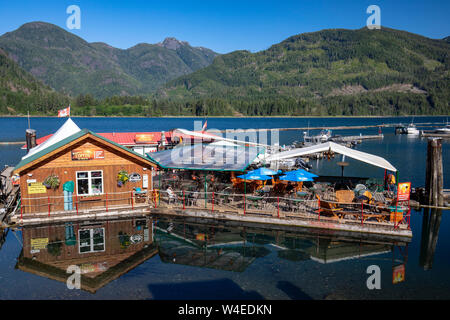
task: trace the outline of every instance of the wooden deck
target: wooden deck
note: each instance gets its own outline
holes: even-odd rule
[[[147,215],[150,213],[149,205],[143,204],[141,205],[135,205],[133,209],[129,206],[112,206],[107,209],[104,207],[92,208],[94,209],[79,211],[77,214],[76,210],[51,212],[50,216],[47,212],[23,215],[22,218],[19,213],[9,218],[9,226],[35,225],[48,224],[61,222],[78,221],[92,221],[110,219],[116,219],[128,217],[139,217]]]
[[[250,210],[243,214],[243,212],[236,212],[219,209],[215,211],[200,209],[195,209],[191,208],[183,210],[182,208],[159,207],[151,210],[152,213],[161,215],[170,216],[186,217],[203,218],[217,220],[264,224],[262,225],[301,227],[306,228],[313,228],[317,230],[324,230],[357,233],[360,235],[367,234],[380,235],[392,237],[407,238],[412,238],[412,231],[404,226],[400,226],[396,229],[390,224],[367,222],[364,224],[353,222],[355,223],[346,222],[342,223],[333,219],[327,218],[315,219],[310,216],[302,214],[288,215],[279,218],[272,215],[267,215],[263,214],[259,211]]]
[[[304,201],[298,200],[290,204],[283,198],[275,203],[263,203],[250,200],[252,196],[246,199],[225,204],[222,200],[205,199],[199,199],[194,203],[184,201],[170,203],[165,199],[157,199],[156,205],[150,210],[151,213],[161,215],[202,218],[226,221],[252,222],[262,224],[291,226],[365,234],[371,234],[400,237],[411,238],[413,234],[405,220],[403,223],[389,221],[393,217],[366,210],[360,211],[344,211],[343,209],[327,211],[321,206],[320,212],[318,201]]]
[[[158,191],[149,192],[144,203],[136,203],[123,205],[107,206],[100,205],[89,209],[65,211],[48,211],[37,213],[17,213],[10,218],[10,223],[14,225],[31,225],[70,221],[91,221],[124,217],[134,217],[154,214],[161,215],[203,218],[216,220],[255,223],[274,226],[278,225],[291,226],[346,232],[412,238],[412,232],[409,227],[409,216],[402,214],[400,218],[388,211],[387,206],[381,206],[356,203],[342,203],[328,197],[324,199],[309,199],[257,196],[234,194],[222,194],[194,192],[190,194],[183,192],[178,192],[170,197],[165,191]]]

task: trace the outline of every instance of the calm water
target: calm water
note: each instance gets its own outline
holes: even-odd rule
[[[96,289],[95,294],[82,290],[68,290],[65,283],[57,280],[58,270],[73,257],[73,244],[64,243],[52,246],[53,255],[35,254],[35,261],[26,257],[30,251],[28,235],[32,233],[55,243],[61,243],[66,226],[58,226],[13,232],[6,230],[6,238],[0,250],[0,299],[107,299],[186,299],[190,298],[249,299],[322,299],[326,297],[366,299],[431,299],[450,298],[450,277],[448,273],[450,265],[450,232],[449,211],[443,211],[437,228],[435,223],[433,233],[438,239],[435,247],[427,247],[425,241],[431,232],[422,233],[424,212],[413,212],[412,221],[413,240],[408,245],[364,238],[356,239],[297,231],[259,229],[248,226],[211,225],[192,221],[167,221],[155,218],[148,222],[146,227],[137,226],[135,221],[111,222],[105,225],[92,227],[106,230],[102,240],[107,249],[99,258],[85,259],[81,262],[97,270],[97,276],[90,280]],[[425,185],[426,139],[394,134],[394,128],[383,129],[384,140],[367,141],[357,146],[358,150],[370,152],[384,157],[399,169],[399,181],[411,181],[414,187]],[[333,126],[411,122],[412,118],[251,118],[208,118],[208,128],[227,129]],[[95,132],[126,131],[159,131],[179,127],[194,130],[194,119],[94,118],[72,118],[82,128],[87,128]],[[0,118],[0,141],[24,141],[24,130],[28,127],[27,118]],[[346,175],[383,178],[384,170],[347,159],[350,164],[345,170]],[[66,120],[55,118],[31,118],[31,125],[40,137],[54,132]],[[0,147],[0,165],[17,163],[23,154],[18,145]],[[322,160],[313,163],[313,172],[324,175],[340,175],[340,169],[336,164],[340,157],[330,161]],[[127,230],[128,234],[143,233],[142,228],[153,231],[146,248],[136,244],[128,245],[121,230]],[[367,267],[375,264],[381,268],[381,290],[367,290]],[[446,141],[443,146],[444,174],[444,188],[450,188],[450,145]],[[405,263],[406,281],[392,285],[392,268]],[[302,131],[280,132],[280,144],[288,144],[302,138]],[[377,134],[377,128],[362,130],[337,130],[334,134]],[[414,123],[445,122],[445,117],[415,117]],[[123,270],[128,262],[135,267],[125,274]],[[22,249],[22,240],[27,244]],[[118,251],[107,251],[116,247]]]

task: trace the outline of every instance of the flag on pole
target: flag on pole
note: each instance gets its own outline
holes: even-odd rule
[[[206,131],[207,125],[207,120],[206,120],[202,128],[202,132]]]
[[[69,107],[68,107],[64,109],[58,110],[58,117],[70,117],[70,104]]]

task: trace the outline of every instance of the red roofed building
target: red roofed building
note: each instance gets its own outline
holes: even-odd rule
[[[128,147],[140,154],[144,155],[149,152],[156,152],[161,145],[161,140],[162,132],[111,132],[107,133],[99,133],[97,134],[123,146]],[[163,146],[172,146],[178,143],[178,138],[180,135],[182,139],[196,139],[193,137],[184,135],[177,133],[175,141],[172,138],[172,132],[164,132],[164,137]],[[36,145],[39,145],[48,140],[53,134],[52,134],[36,139]],[[20,148],[26,150],[28,146],[24,145]]]

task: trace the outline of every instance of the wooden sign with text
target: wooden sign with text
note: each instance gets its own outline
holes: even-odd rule
[[[103,159],[105,158],[105,154],[104,150],[93,150],[87,149],[89,150],[73,150],[72,153],[72,160],[88,160]]]

